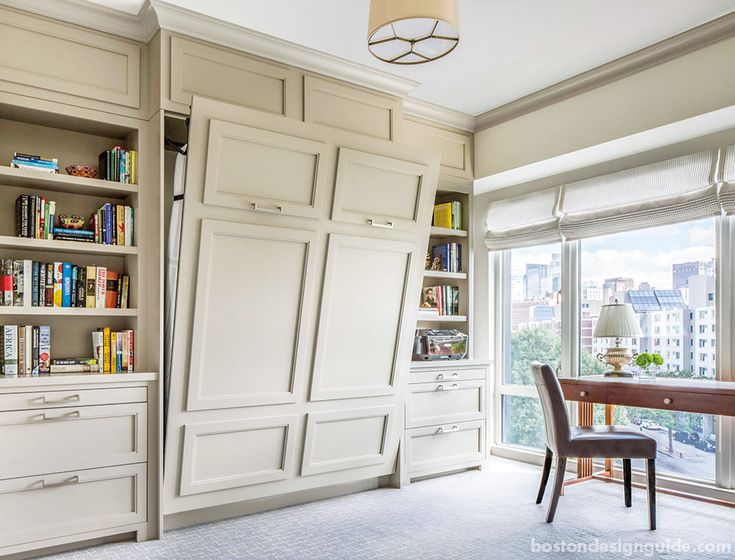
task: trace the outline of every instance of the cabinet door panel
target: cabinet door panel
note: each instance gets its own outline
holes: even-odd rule
[[[395,393],[396,373],[401,358],[407,359],[401,333],[405,321],[407,288],[410,284],[411,263],[417,249],[413,243],[330,234],[319,322],[311,397],[315,400],[385,395]]]
[[[304,476],[355,468],[384,463],[391,471],[395,458],[398,438],[393,436],[396,429],[396,406],[342,410],[329,412],[310,413],[308,417],[301,474]]]
[[[323,198],[326,151],[325,143],[223,121],[212,119],[210,125],[204,195],[204,204],[251,210],[263,210],[282,214],[316,218]]]
[[[428,198],[433,194],[424,179],[428,169],[426,165],[340,147],[332,217],[333,220],[370,226],[414,231],[420,229],[424,224],[419,221],[419,211],[426,207]]]
[[[308,300],[311,286],[314,232],[207,220],[202,220],[202,227],[191,353],[188,405],[189,410],[294,402],[295,381],[303,377],[306,364],[299,357],[304,345],[304,302]]]
[[[290,474],[296,416],[281,417],[264,418],[185,425],[184,430],[183,466],[180,491],[182,496],[286,479]]]

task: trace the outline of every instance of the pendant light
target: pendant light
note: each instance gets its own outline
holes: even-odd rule
[[[457,0],[371,0],[370,4],[368,34],[368,48],[373,55],[384,62],[404,65],[421,64],[441,58],[453,50],[458,43],[459,39]]]

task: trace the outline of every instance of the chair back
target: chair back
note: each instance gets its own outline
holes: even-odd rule
[[[569,452],[571,437],[569,418],[567,409],[560,383],[551,367],[534,361],[531,367],[536,387],[538,391],[543,412],[547,445],[557,456],[565,456]]]

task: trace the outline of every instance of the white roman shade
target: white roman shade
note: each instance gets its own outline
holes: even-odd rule
[[[525,195],[491,202],[488,208],[486,242],[489,249],[503,249],[547,243],[560,240],[572,240],[696,220],[726,214],[735,214],[735,145],[724,148],[700,152],[584,180]]]
[[[724,213],[728,215],[735,215],[735,144],[724,148],[721,152],[721,158],[720,163],[721,171],[720,202]]]
[[[503,249],[556,242],[561,240],[561,235],[559,231],[559,216],[558,209],[560,192],[558,188],[552,188],[521,196],[496,201],[489,204],[486,220],[487,233],[486,240],[487,246],[491,249]]]

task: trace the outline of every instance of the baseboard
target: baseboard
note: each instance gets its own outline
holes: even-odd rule
[[[261,512],[355,493],[378,488],[386,485],[379,478],[372,478],[367,480],[321,488],[313,489],[271,497],[258,499],[166,515],[164,517],[164,531],[168,531],[191,526],[234,518]]]

